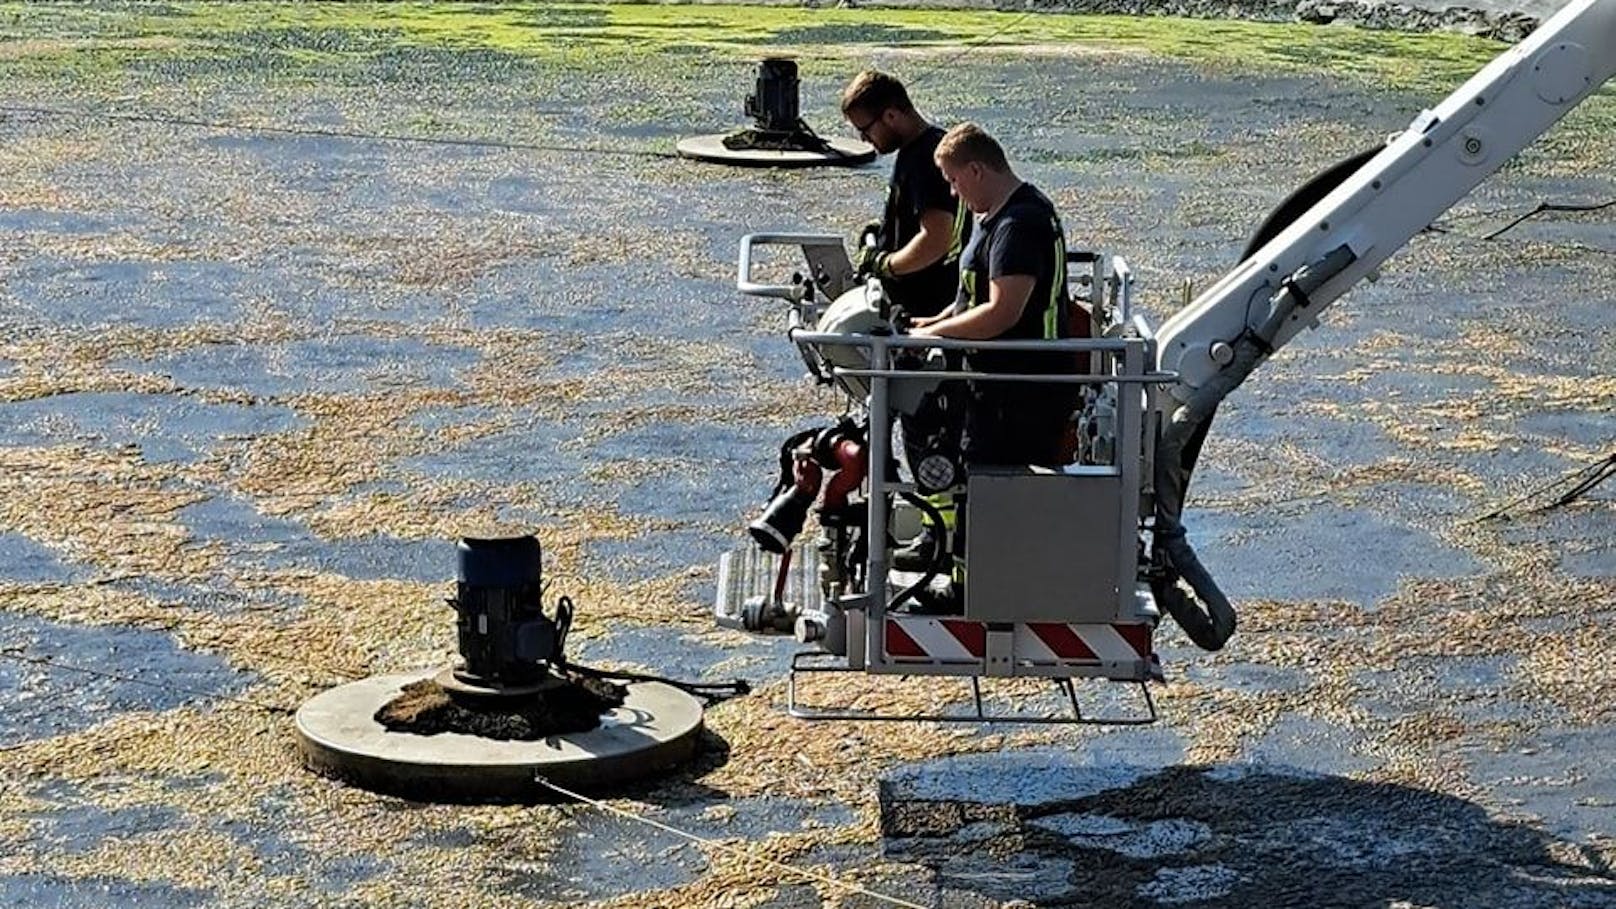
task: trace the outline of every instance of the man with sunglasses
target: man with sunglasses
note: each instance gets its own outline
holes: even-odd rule
[[[892,75],[868,69],[855,77],[842,93],[841,111],[852,128],[881,154],[897,152],[882,218],[865,229],[873,235],[873,245],[862,236],[857,262],[860,274],[879,278],[891,302],[912,317],[933,316],[953,303],[959,279],[958,262],[969,228],[969,213],[952,195],[932,155],[945,131],[919,115],[902,83]]]

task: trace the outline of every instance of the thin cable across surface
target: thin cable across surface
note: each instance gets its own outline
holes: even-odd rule
[[[788,865],[725,843],[709,839],[681,830],[659,821],[611,805],[557,785],[541,775],[535,775],[534,779],[536,783],[564,797],[575,800],[605,812],[653,827],[699,845],[739,857],[748,861],[874,899],[892,905],[916,909],[932,909],[927,906],[870,890],[860,885],[836,879],[821,873]]]

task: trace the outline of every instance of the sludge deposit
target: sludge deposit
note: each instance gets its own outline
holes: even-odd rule
[[[676,138],[735,126],[740,95],[764,52],[799,57],[805,117],[836,132],[835,94],[850,73],[873,63],[901,74],[936,118],[989,124],[1027,177],[1051,192],[1076,242],[1129,256],[1156,318],[1227,268],[1262,213],[1316,169],[1399,128],[1503,47],[1480,39],[1284,25],[1062,17],[901,11],[612,6],[176,6],[6,7],[0,184],[0,427],[0,749],[0,897],[19,904],[264,905],[879,905],[872,898],[664,835],[589,807],[428,806],[346,789],[300,767],[284,709],[347,680],[444,664],[455,648],[444,597],[454,538],[476,530],[539,530],[553,583],[581,605],[572,645],[581,659],[701,679],[751,678],[756,691],[708,710],[705,757],[612,805],[870,890],[936,905],[1325,903],[1545,906],[1614,903],[1609,625],[1616,598],[1616,517],[1607,490],[1547,514],[1472,525],[1467,518],[1607,453],[1614,435],[1612,209],[1536,217],[1492,241],[1479,238],[1540,203],[1616,199],[1609,91],[1527,150],[1230,400],[1207,449],[1190,508],[1204,551],[1243,606],[1241,633],[1222,654],[1205,657],[1164,629],[1160,724],[1130,731],[804,725],[781,714],[788,643],[763,644],[711,626],[712,563],[768,491],[775,440],[837,404],[804,382],[774,310],[734,295],[735,241],[752,229],[852,231],[879,207],[887,166],[809,173],[737,172],[674,159]],[[863,704],[952,702],[966,690],[839,678]],[[1040,698],[1044,689],[1016,682],[989,693]]]

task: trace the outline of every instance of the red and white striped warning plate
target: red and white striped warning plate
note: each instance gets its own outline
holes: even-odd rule
[[[1013,626],[1013,659],[1036,663],[1068,663],[1131,662],[1151,658],[1152,627],[1145,624],[1102,624],[1018,623]],[[983,623],[965,620],[921,617],[887,617],[885,628],[885,654],[891,659],[937,662],[973,662],[985,659],[987,626]]]

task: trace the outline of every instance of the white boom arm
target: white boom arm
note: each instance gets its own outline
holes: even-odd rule
[[[1418,233],[1616,73],[1616,0],[1573,0],[1520,43],[1500,55],[1433,110],[1422,112],[1411,125],[1338,187],[1168,321],[1158,331],[1160,366],[1181,376],[1171,395],[1182,404],[1234,360],[1234,341],[1248,329],[1258,330],[1282,304],[1286,309],[1267,345],[1274,350],[1284,345],[1303,328],[1316,325],[1321,313]],[[1291,284],[1301,293],[1282,293]]]
[[[1616,0],[1573,0],[1524,40],[1490,63],[1433,110],[1424,112],[1402,133],[1163,326],[1157,334],[1159,366],[1178,375],[1153,405],[1161,411],[1153,469],[1153,556],[1157,571],[1150,584],[1158,604],[1170,613],[1197,645],[1215,651],[1236,631],[1235,610],[1190,546],[1181,518],[1188,482],[1199,448],[1219,403],[1273,352],[1316,321],[1332,303],[1616,73]]]

